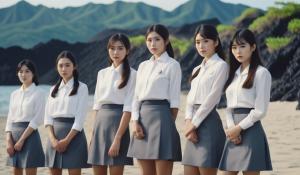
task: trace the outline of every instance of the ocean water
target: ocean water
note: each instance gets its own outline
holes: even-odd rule
[[[2,86],[1,84],[0,89],[0,117],[6,117],[8,113],[9,103],[10,98],[10,94],[15,90],[21,87],[19,86]],[[48,95],[51,87],[50,85],[39,85],[47,94]],[[89,105],[91,108],[93,100],[93,95],[90,95],[89,98]]]

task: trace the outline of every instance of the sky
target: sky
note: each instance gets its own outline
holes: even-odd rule
[[[34,5],[39,5],[41,4],[48,7],[61,8],[72,6],[73,7],[81,6],[90,2],[97,3],[108,4],[112,3],[117,0],[25,0],[28,2]],[[150,5],[162,8],[162,9],[170,11],[174,9],[180,5],[188,1],[189,0],[159,0],[161,1],[155,0],[124,0],[122,1],[131,2],[143,2]],[[265,10],[270,6],[274,6],[274,3],[279,0],[277,0],[222,0],[220,1],[233,3],[237,4],[238,3],[247,5],[253,7],[259,8]],[[4,8],[10,6],[11,6],[20,1],[21,0],[0,0],[0,8]],[[290,1],[300,3],[300,0],[280,0],[281,1],[285,2]]]

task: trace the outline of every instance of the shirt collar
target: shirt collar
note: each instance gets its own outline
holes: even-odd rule
[[[36,87],[35,83],[32,83],[30,86],[25,89],[23,89],[23,84],[20,88],[20,91],[23,92],[29,92],[35,89]]]
[[[210,67],[208,66],[213,65],[214,62],[219,60],[220,59],[221,59],[216,52],[215,54],[213,54],[205,63],[204,58],[201,64],[201,67],[205,67],[203,66],[208,67]]]
[[[121,73],[121,72],[123,68],[123,63],[121,64],[117,67],[115,68],[113,64],[111,64],[110,69],[111,70],[116,72]]]
[[[153,55],[150,59],[152,61],[163,62],[167,62],[170,58],[170,57],[166,51],[165,52],[161,54],[159,58],[156,59],[155,60]]]
[[[74,82],[74,78],[73,77],[65,84],[63,80],[61,82],[59,88],[60,89],[64,87],[71,89],[73,86]]]
[[[236,70],[235,74],[238,75],[247,75],[248,74],[250,65],[247,66],[243,71],[242,73],[241,70],[241,64],[237,70]]]

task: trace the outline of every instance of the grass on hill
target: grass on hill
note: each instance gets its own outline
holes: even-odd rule
[[[234,19],[235,24],[236,23],[239,23],[240,22],[246,18],[251,16],[259,12],[259,9],[255,8],[246,8],[248,9],[244,10],[240,16]]]
[[[270,51],[272,52],[280,49],[281,48],[282,48],[286,46],[292,41],[292,37],[269,37],[267,38],[266,39],[266,44]]]
[[[226,31],[233,31],[237,29],[233,26],[231,25],[227,25],[221,24],[217,26],[217,29],[218,33],[222,33]]]
[[[280,8],[270,7],[264,16],[260,17],[253,21],[253,23],[249,26],[250,30],[256,31],[259,32],[263,31],[266,27],[271,25],[273,20],[285,18],[300,13],[300,4],[290,2],[288,3],[281,3],[282,6],[283,4],[282,8]]]
[[[292,19],[289,23],[288,26],[288,30],[291,32],[297,34],[295,33],[300,33],[300,19],[294,18],[296,19]]]

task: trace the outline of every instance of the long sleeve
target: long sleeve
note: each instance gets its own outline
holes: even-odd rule
[[[131,112],[132,110],[132,106],[133,98],[135,90],[136,76],[136,72],[132,70],[131,69],[130,81],[127,83],[129,84],[127,93],[125,99],[124,104],[123,111]]]
[[[53,120],[51,116],[50,115],[50,101],[52,97],[51,96],[52,89],[51,87],[50,93],[47,99],[45,107],[44,123],[45,126],[49,125],[53,125]]]
[[[139,91],[140,89],[139,85],[140,77],[141,72],[143,68],[143,61],[139,66],[139,67],[136,73],[136,80],[134,93],[132,103],[132,110],[131,117],[132,115],[132,120],[138,120],[139,118],[139,111],[141,103],[138,98]]]
[[[185,120],[186,119],[192,119],[193,115],[193,104],[190,103],[188,99],[186,103]],[[190,91],[187,96],[187,98],[190,98],[191,92],[192,91]]]
[[[43,123],[43,119],[45,108],[45,101],[46,103],[45,94],[43,92],[39,92],[39,94],[38,94],[36,99],[35,100],[35,104],[34,108],[35,114],[31,121],[30,120],[29,126],[34,129],[36,129]]]
[[[78,130],[76,131],[81,131],[83,127],[84,122],[87,114],[88,106],[88,89],[86,85],[84,84],[80,84],[81,87],[79,87],[78,92],[77,92],[79,96],[78,99],[79,99],[77,105],[78,103],[77,110],[75,116],[75,120],[73,125],[72,128],[73,129]]]
[[[97,76],[97,80],[95,89],[94,98],[93,110],[99,110],[100,108],[100,106],[98,102],[99,96],[100,90],[99,92],[100,81],[103,80],[101,75],[101,71],[99,71]]]
[[[230,108],[226,108],[225,110],[225,114],[226,120],[227,128],[231,128],[231,127],[235,126],[234,119],[233,121],[232,109]]]
[[[260,70],[262,71],[257,71],[255,76],[257,78],[255,82],[254,82],[256,86],[255,88],[256,96],[255,100],[254,109],[250,111],[250,112],[247,117],[242,120],[239,124],[240,127],[245,130],[246,129],[250,127],[257,121],[261,120],[265,115],[267,111],[268,105],[270,100],[271,80],[271,76],[269,72],[265,69]]]
[[[11,94],[10,99],[9,106],[9,110],[7,118],[6,126],[5,131],[6,132],[12,131],[12,119],[11,121],[12,115],[12,106],[13,100],[12,102],[13,98],[13,94]]]
[[[220,99],[221,96],[223,91],[224,85],[227,79],[228,75],[228,67],[226,63],[221,63],[218,69],[219,70],[215,76],[216,76],[209,94],[208,95],[205,99],[204,101],[196,112],[193,118],[192,122],[194,126],[199,127],[199,126],[204,120],[211,111],[216,105]]]
[[[193,117],[193,104],[192,102],[194,94],[193,92],[194,92],[192,88],[192,84],[191,83],[191,88],[189,92],[188,92],[186,104],[185,119],[192,119]],[[199,66],[197,66],[193,69],[192,74],[193,76],[194,74],[197,70],[200,70],[201,66],[200,64]]]
[[[181,82],[182,73],[181,71],[180,64],[178,62],[174,62],[175,66],[172,68],[170,72],[171,74],[169,88],[170,106],[172,108],[179,108],[180,104],[180,100]]]

